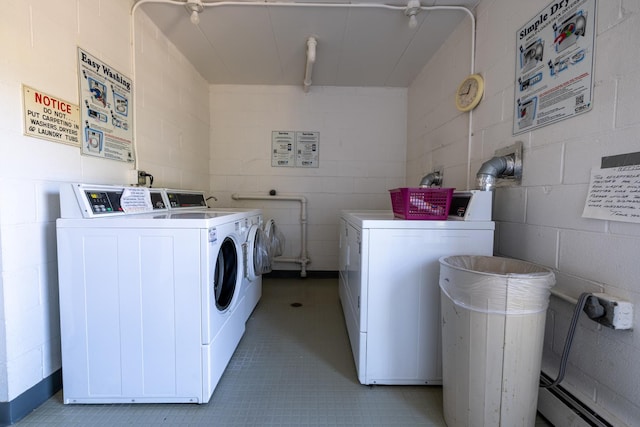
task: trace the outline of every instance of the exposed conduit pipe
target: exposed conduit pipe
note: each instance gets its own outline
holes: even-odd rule
[[[307,58],[305,70],[304,84],[303,88],[304,92],[308,92],[310,87],[312,83],[312,71],[316,58],[316,53],[317,41],[315,37],[309,37],[307,41]]]
[[[301,204],[300,220],[301,226],[301,252],[299,258],[291,257],[278,257],[273,260],[277,262],[299,263],[301,267],[300,276],[305,278],[307,274],[306,266],[310,261],[307,250],[307,201],[306,197],[299,195],[278,196],[278,195],[270,196],[272,195],[252,194],[243,195],[235,193],[231,196],[233,200],[266,200],[295,201]]]
[[[333,8],[359,8],[382,9],[401,11],[405,14],[408,9],[408,6],[371,3],[321,3],[307,2],[301,3],[272,1],[274,2],[258,1],[216,1],[214,2],[202,2],[203,8],[212,7],[235,6],[288,7],[305,7],[320,8],[324,7]],[[450,6],[440,5],[438,6],[421,6],[415,9],[427,11],[444,10],[461,11],[467,14],[471,20],[471,65],[470,70],[473,75],[475,67],[475,18],[471,10],[462,6]],[[140,5],[148,3],[154,3],[178,5],[184,7],[187,1],[181,0],[138,0],[132,7],[132,18],[131,22],[132,44],[133,45],[132,54],[135,58],[135,43],[133,27],[133,15],[135,11]],[[469,142],[471,139],[471,115],[470,113],[469,128]],[[201,32],[206,39],[206,37],[202,31]],[[135,71],[134,73],[134,83],[135,81]]]
[[[578,303],[578,299],[574,298],[559,291],[556,290],[555,291],[553,287],[550,291],[551,294],[560,299],[564,301],[573,305],[579,304]]]

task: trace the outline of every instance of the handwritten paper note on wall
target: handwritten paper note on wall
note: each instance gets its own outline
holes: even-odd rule
[[[592,169],[589,191],[582,216],[598,219],[640,223],[640,165],[601,169]]]

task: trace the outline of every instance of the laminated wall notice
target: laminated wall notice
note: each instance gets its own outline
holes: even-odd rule
[[[517,56],[516,60],[513,134],[519,134],[587,112],[592,108],[592,96],[595,38],[595,0],[555,0],[517,31],[516,36]]]
[[[126,162],[134,162],[132,117],[133,113],[132,97],[133,89],[133,84],[131,80],[107,64],[99,60],[80,48],[78,48],[79,84],[81,118],[82,154]]]

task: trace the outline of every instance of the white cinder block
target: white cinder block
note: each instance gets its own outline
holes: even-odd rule
[[[562,179],[562,162],[563,148],[562,144],[556,144],[540,147],[533,147],[523,153],[522,180],[522,185],[527,187],[531,186],[550,185],[556,185],[561,183]]]
[[[30,328],[36,319],[31,320],[23,313],[30,312],[42,305],[39,272],[38,267],[32,266],[12,271],[7,271],[3,273],[3,284],[5,308],[5,315],[8,323],[18,327]],[[12,335],[15,331],[8,331]]]
[[[31,181],[8,179],[0,181],[0,194],[9,203],[3,203],[2,209],[0,209],[0,223],[4,225],[32,223],[36,221],[36,183]]]
[[[618,235],[627,236],[631,237],[632,236],[640,238],[640,227],[635,223],[623,222],[615,221],[611,221],[607,223],[611,234]]]
[[[578,299],[581,293],[586,292],[596,293],[599,292],[603,292],[604,288],[602,283],[595,282],[560,271],[555,271],[556,281],[556,285],[554,289],[568,296]],[[563,309],[571,308],[573,307],[563,307]],[[557,298],[552,295],[551,299]],[[562,312],[565,314],[568,312],[564,311]],[[569,304],[564,302],[561,304]]]
[[[497,188],[494,193],[492,216],[494,221],[503,221],[521,223],[525,222],[525,211],[526,189],[522,187],[504,187],[502,188]]]
[[[611,387],[602,386],[598,385],[597,390],[597,400],[598,408],[606,408],[600,410],[605,418],[614,425],[626,425],[631,426],[637,423],[637,420],[640,419],[640,411],[636,400],[629,396],[637,396],[639,391],[636,389],[633,394],[628,394],[623,391],[619,391],[617,386]],[[624,383],[629,383],[628,378],[626,378]]]
[[[595,61],[595,75],[603,78],[612,79],[618,76],[624,76],[630,73],[636,72],[640,67],[640,56],[627,54],[637,48],[637,41],[640,40],[640,27],[638,24],[639,18],[637,12],[627,15],[626,19],[621,20],[615,27],[615,31],[609,31],[599,32],[597,40],[597,48],[600,53],[606,52],[606,60],[600,61]],[[625,2],[629,4],[634,2]]]
[[[43,379],[42,358],[43,360],[42,347],[32,349],[27,352],[20,355],[19,357],[8,359],[6,364],[7,392],[7,401],[11,401]]]
[[[640,277],[640,264],[637,260],[637,256],[640,246],[640,239],[637,237],[619,236],[600,233],[585,232],[569,230],[563,230],[561,234],[559,252],[559,268],[567,273],[586,278],[619,288],[633,290],[637,286],[635,278]]]
[[[634,90],[635,88],[640,87],[640,72],[635,72],[624,75],[618,83],[618,90],[616,111],[615,126],[622,128],[640,124],[640,118],[637,112],[637,94]]]
[[[216,182],[216,192],[260,191],[265,193],[274,188],[280,194],[302,194],[308,197],[309,225],[332,224],[337,221],[339,210],[353,208],[389,207],[387,181],[404,181],[406,156],[406,117],[407,89],[323,88],[312,96],[303,96],[298,88],[274,87],[212,86],[210,91],[211,105],[211,172],[222,179]],[[271,132],[276,130],[315,131],[320,133],[319,154],[319,168],[271,168]],[[308,244],[314,270],[336,270],[336,265],[319,263],[312,252],[325,246],[310,235]],[[290,221],[280,212],[276,212],[276,221],[293,224],[291,239],[299,240],[299,211],[295,210]],[[262,202],[247,202],[248,206],[265,207]],[[241,167],[230,166],[239,158]],[[337,246],[337,235],[330,238]],[[360,198],[353,192],[367,195]],[[273,109],[276,104],[282,108]]]
[[[572,229],[605,232],[606,230],[604,221],[581,217],[588,191],[588,184],[571,185],[541,186],[527,188],[527,223],[565,229]]]
[[[499,247],[499,254],[505,256],[525,260],[552,268],[556,268],[557,241],[559,231],[553,228],[505,222],[500,224]]]
[[[47,249],[53,249],[55,252],[55,237],[52,246],[54,247],[49,247],[46,239],[53,237],[48,231],[46,225],[36,223],[18,224],[2,226],[0,235],[3,248],[12,248],[3,252],[3,272],[9,272],[31,267],[46,263],[49,256],[54,257],[56,252],[47,253]]]
[[[600,167],[601,158],[605,152],[612,149],[613,143],[613,132],[609,131],[598,134],[593,134],[586,137],[573,139],[565,142],[565,157],[563,179],[563,183],[568,184],[589,183],[591,169]]]

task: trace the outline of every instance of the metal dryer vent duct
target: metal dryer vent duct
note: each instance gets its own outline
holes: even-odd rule
[[[423,188],[427,188],[433,186],[431,185],[436,185],[438,186],[442,184],[442,176],[441,172],[437,171],[436,171],[429,173],[422,178],[419,184],[419,187]]]
[[[522,171],[522,143],[519,142],[509,147],[496,151],[496,156],[484,163],[477,172],[476,179],[476,188],[483,191],[490,191],[494,190],[499,178],[514,181],[518,183],[521,179]]]
[[[504,156],[500,157],[494,157],[483,164],[477,173],[476,178],[476,188],[484,191],[490,191],[494,189],[499,175],[510,175],[513,173],[515,161],[511,156]]]

